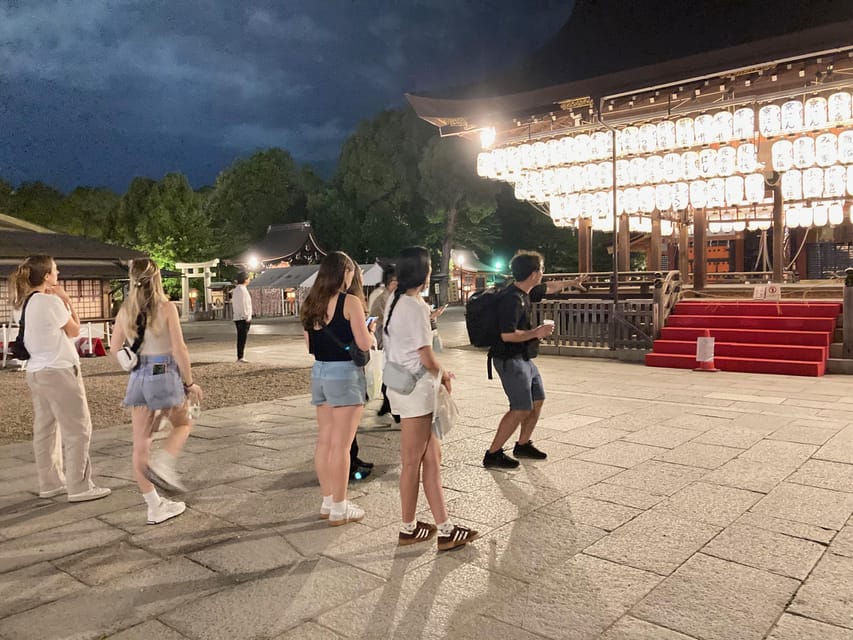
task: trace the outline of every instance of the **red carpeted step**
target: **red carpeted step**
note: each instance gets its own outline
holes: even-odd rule
[[[837,323],[837,318],[789,317],[741,316],[705,315],[683,315],[675,314],[668,317],[667,326],[678,327],[717,328],[731,328],[800,331],[823,331],[830,332],[834,330]]]
[[[749,358],[725,357],[715,357],[715,367],[723,371],[811,376],[815,377],[825,375],[825,362],[809,362],[782,360],[761,360]],[[646,365],[670,368],[692,369],[696,367],[695,355],[648,353],[646,357]]]
[[[715,341],[715,357],[736,357],[773,360],[793,360],[813,362],[821,362],[827,359],[827,348],[820,346],[808,346],[784,344],[756,344],[719,342]],[[695,341],[656,340],[653,344],[654,353],[663,353],[689,355],[696,355],[696,345]]]
[[[740,316],[801,317],[819,317],[828,318],[837,317],[842,311],[842,304],[827,302],[779,302],[727,301],[684,301],[677,303],[674,314]]]
[[[771,331],[751,329],[736,329],[710,328],[710,335],[720,342],[762,344],[782,344],[805,345],[829,347],[831,334],[826,332],[804,331]],[[660,338],[666,340],[691,341],[695,344],[696,338],[704,334],[704,328],[688,327],[675,327],[667,326],[662,329]]]

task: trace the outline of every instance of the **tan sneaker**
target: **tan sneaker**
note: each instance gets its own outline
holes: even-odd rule
[[[432,524],[417,521],[415,529],[411,533],[399,532],[398,546],[404,546],[414,544],[420,542],[427,541],[434,537],[437,531],[437,527]]]
[[[330,526],[340,526],[352,522],[359,522],[365,517],[365,511],[353,503],[348,501],[346,507],[344,514],[338,514],[331,512],[329,516],[329,522]]]

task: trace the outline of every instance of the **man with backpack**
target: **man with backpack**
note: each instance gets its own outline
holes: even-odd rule
[[[553,322],[531,327],[530,304],[541,300],[546,294],[558,292],[568,287],[574,287],[584,291],[582,279],[542,283],[544,259],[539,252],[519,251],[512,259],[510,266],[514,281],[503,290],[494,294],[497,319],[496,327],[497,337],[489,351],[489,357],[494,364],[509,402],[509,410],[500,420],[496,434],[491,445],[484,455],[483,466],[487,468],[516,468],[520,462],[502,452],[504,445],[520,425],[520,436],[513,449],[515,458],[546,459],[548,455],[534,446],[531,437],[539,417],[545,396],[542,379],[533,360],[538,354],[540,339],[551,335],[554,329]]]

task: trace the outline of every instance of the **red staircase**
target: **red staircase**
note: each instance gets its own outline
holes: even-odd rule
[[[668,319],[659,339],[654,342],[652,352],[646,355],[646,366],[692,369],[696,367],[696,338],[702,336],[707,328],[715,341],[715,364],[717,368],[726,371],[814,376],[821,376],[825,373],[830,344],[842,309],[841,303],[827,302],[775,302],[738,300],[712,301],[689,300],[678,303]]]

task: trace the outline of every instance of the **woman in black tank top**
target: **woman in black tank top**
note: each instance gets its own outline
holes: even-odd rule
[[[323,259],[316,280],[302,306],[301,319],[309,352],[315,356],[311,382],[312,402],[317,408],[318,438],[315,450],[315,466],[323,496],[319,516],[334,526],[360,521],[364,516],[364,511],[346,499],[350,460],[350,446],[363,411],[366,395],[366,386],[363,368],[355,366],[344,346],[354,342],[359,349],[368,350],[373,342],[372,327],[366,326],[363,304],[354,296],[346,293],[352,282],[357,265],[343,252],[332,252]]]

